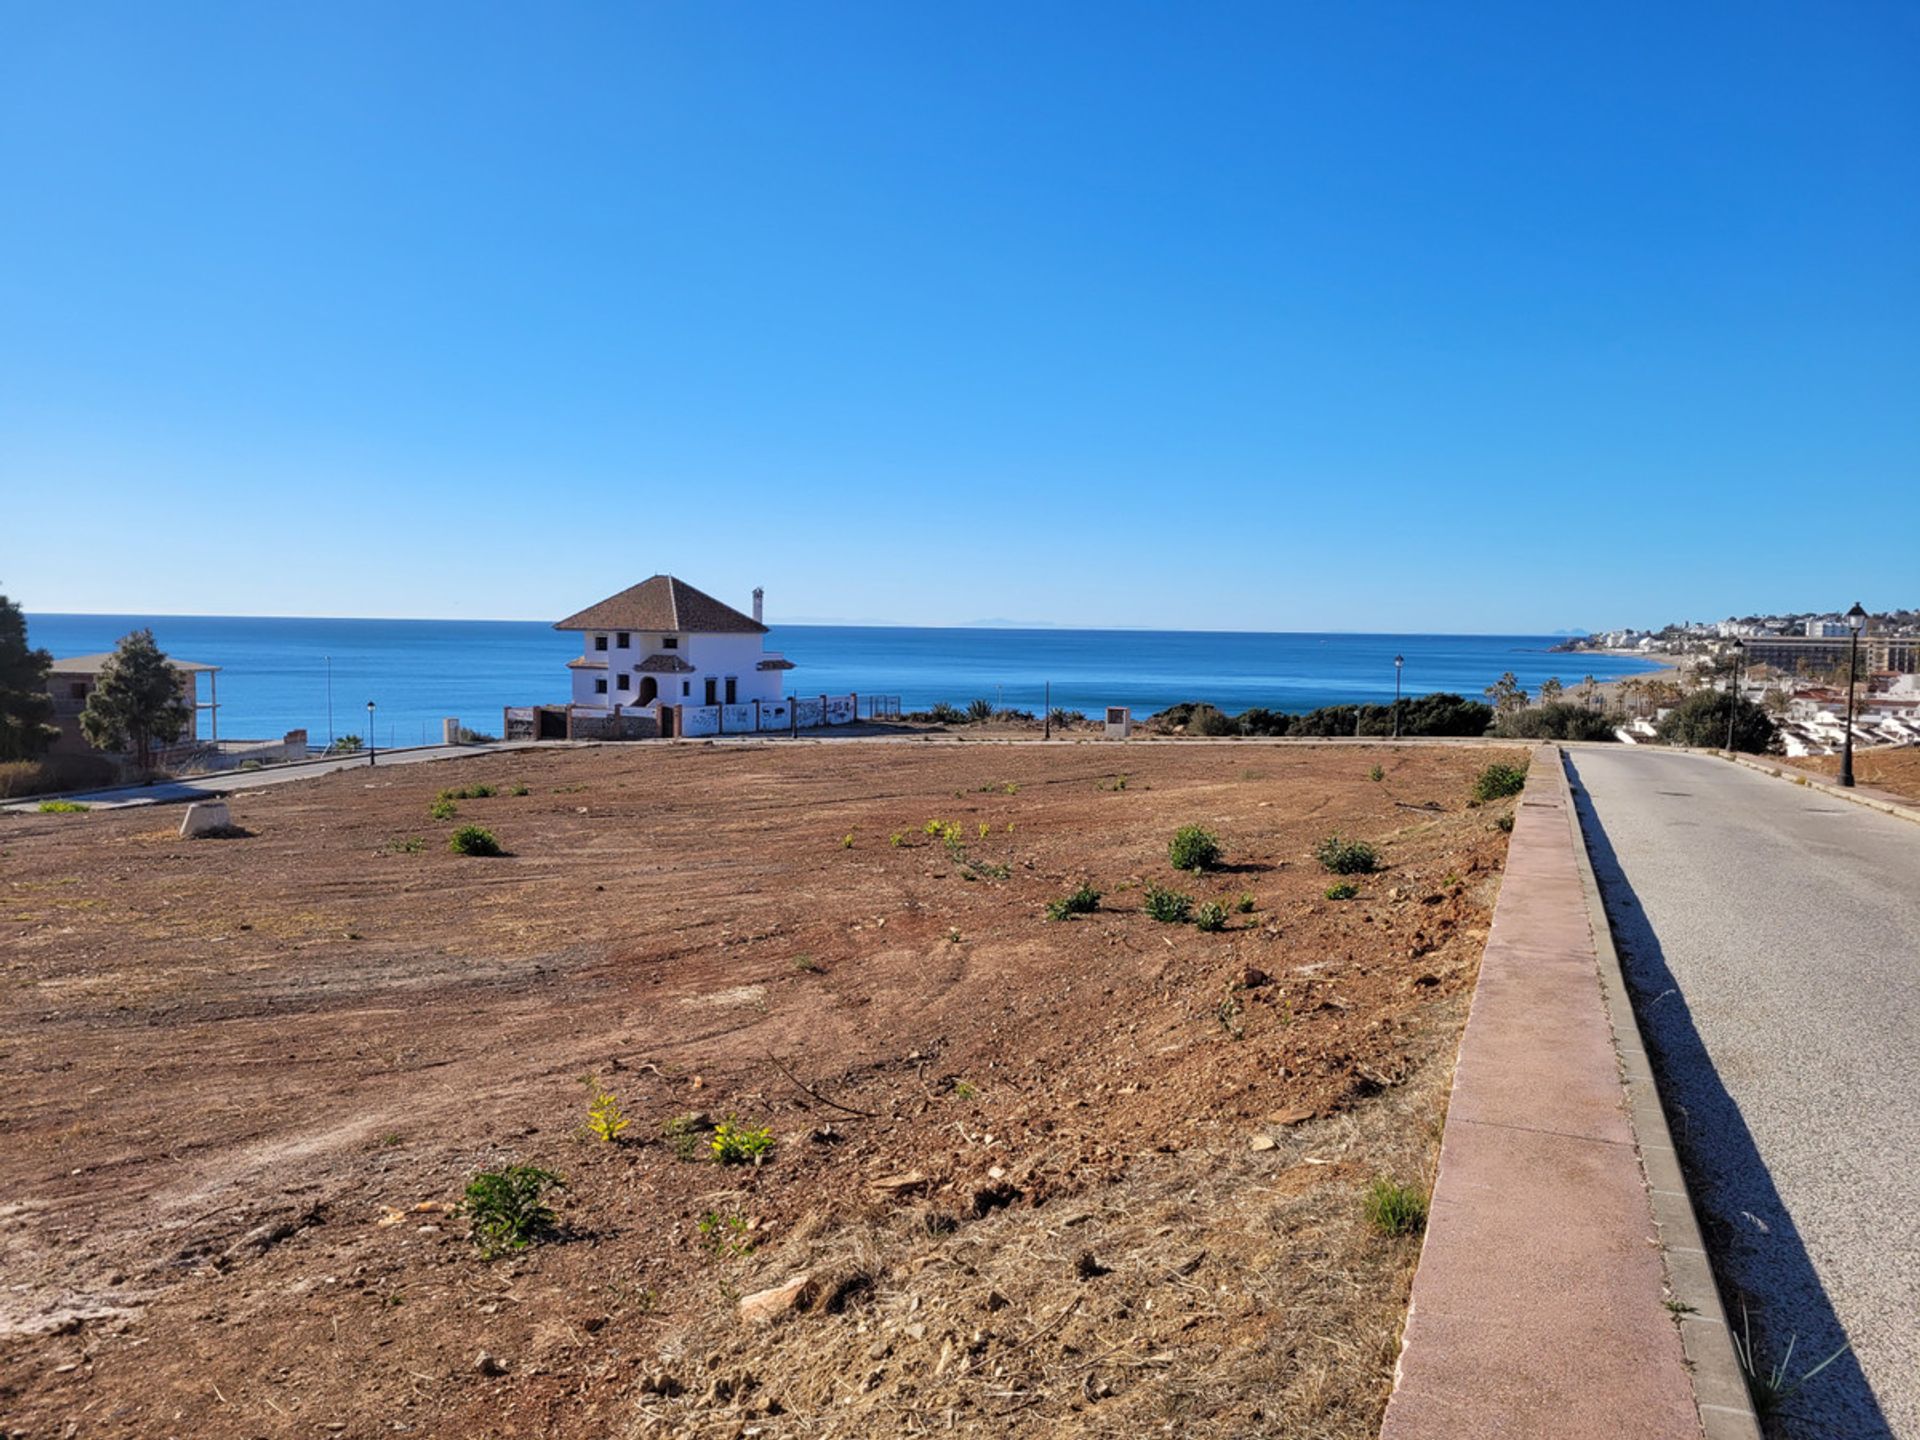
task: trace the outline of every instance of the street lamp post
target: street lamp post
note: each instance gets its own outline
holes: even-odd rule
[[[374,733],[375,702],[370,700],[366,703],[367,717],[367,743],[370,768],[376,763],[375,756],[376,747]]]
[[[1729,717],[1726,748],[1730,752],[1734,750],[1735,722],[1740,691],[1740,673],[1742,656],[1745,648],[1742,640],[1736,637],[1732,642],[1733,665],[1729,686]]]
[[[1396,675],[1396,692],[1393,722],[1393,738],[1398,739],[1401,735],[1401,712],[1402,672],[1404,664],[1404,656],[1396,653],[1394,660]]]
[[[1867,620],[1867,613],[1857,601],[1844,617],[1850,632],[1849,665],[1845,727],[1843,738],[1842,760],[1838,783],[1845,788],[1854,788],[1853,756],[1854,695],[1857,671],[1858,641]]]

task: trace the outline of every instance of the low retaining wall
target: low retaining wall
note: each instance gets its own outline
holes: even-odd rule
[[[1487,1435],[1523,1440],[1661,1440],[1701,1436],[1701,1422],[1679,1332],[1668,1310],[1665,1270],[1606,1003],[1580,863],[1584,852],[1557,749],[1534,750],[1455,1074],[1428,1226],[1382,1440],[1456,1440]]]

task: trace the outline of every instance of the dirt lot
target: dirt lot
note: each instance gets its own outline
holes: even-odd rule
[[[1920,802],[1920,747],[1906,746],[1894,748],[1855,749],[1854,770],[1857,784],[1882,790],[1915,802]],[[1805,770],[1832,779],[1839,773],[1840,756],[1802,756],[1783,763],[1788,766]]]
[[[238,839],[178,840],[179,810],[0,817],[0,1431],[14,1436],[422,1436],[1373,1435],[1387,1390],[1417,1239],[1382,1239],[1362,1221],[1361,1194],[1376,1174],[1427,1183],[1453,1053],[1505,855],[1499,806],[1466,807],[1469,777],[1504,752],[1482,747],[828,745],[566,750],[335,775],[237,797]],[[450,1205],[476,1171],[524,1161],[564,1174],[557,1235],[517,1256],[482,1261]],[[766,1164],[722,1166],[662,1128],[690,1112],[772,1129]],[[1378,842],[1389,868],[1331,902],[1311,846],[1334,830]],[[1217,933],[1153,922],[1139,907],[1150,882],[1252,906]],[[1167,838],[1189,821],[1220,832],[1229,868],[1195,880],[1171,870]],[[583,1136],[589,1073],[615,1094],[632,1124],[618,1145]],[[1043,907],[1085,879],[1106,893],[1099,913],[1050,923]],[[448,833],[470,819],[498,832],[506,858],[449,854]],[[769,1324],[743,1320],[738,1300],[803,1276]],[[435,790],[485,781],[503,791],[429,820]]]

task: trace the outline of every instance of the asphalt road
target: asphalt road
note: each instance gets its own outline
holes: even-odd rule
[[[1920,1437],[1920,826],[1707,756],[1598,746],[1572,751],[1583,824],[1679,1147],[1686,1159],[1736,1336],[1745,1298],[1762,1369],[1790,1355],[1789,1383],[1850,1342],[1851,1350],[1785,1398],[1779,1431],[1793,1438]]]
[[[122,786],[68,795],[71,800],[101,809],[188,801],[291,782],[345,769],[368,768],[369,758],[363,754],[316,759],[252,770],[232,770],[145,785]],[[409,747],[377,751],[372,760],[380,767],[473,757],[528,747],[533,742],[498,742],[478,745]],[[4,809],[30,812],[37,808],[41,796],[0,806]]]

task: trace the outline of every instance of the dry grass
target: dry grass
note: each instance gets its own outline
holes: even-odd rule
[[[1141,1158],[1117,1184],[1041,1207],[997,1209],[956,1229],[932,1203],[909,1204],[862,1223],[804,1221],[778,1246],[722,1267],[704,1314],[667,1341],[637,1406],[636,1436],[732,1436],[743,1421],[764,1436],[877,1437],[925,1435],[1241,1437],[1256,1432],[1306,1440],[1360,1440],[1378,1433],[1420,1240],[1379,1236],[1364,1219],[1365,1188],[1380,1173],[1431,1185],[1463,996],[1434,1018],[1432,1046],[1409,1081],[1345,1113],[1307,1125],[1216,1133],[1209,1145]],[[803,1273],[814,1280],[794,1314],[765,1328],[743,1328],[735,1313],[738,1295],[780,1285]],[[1272,1136],[1274,1150],[1249,1150],[1250,1132]]]

